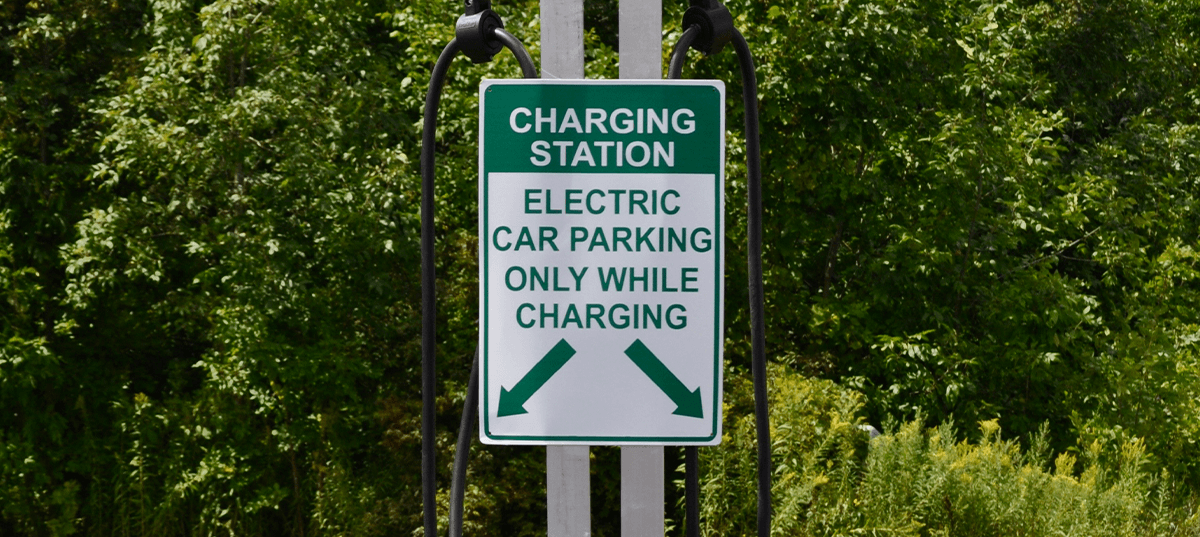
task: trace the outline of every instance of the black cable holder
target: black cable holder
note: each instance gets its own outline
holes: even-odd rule
[[[502,48],[507,48],[515,55],[525,78],[537,78],[537,70],[530,56],[519,40],[503,29],[503,22],[490,8],[490,0],[466,0],[465,13],[456,24],[456,37],[446,45],[434,66],[425,103],[420,164],[422,183],[421,212],[422,362],[422,388],[421,453],[423,524],[425,537],[437,537],[435,439],[436,389],[436,287],[434,222],[435,210],[435,171],[437,114],[444,85],[450,64],[460,51],[477,64],[489,62]],[[466,468],[478,404],[478,349],[476,349],[463,411],[452,474],[449,534],[453,537],[461,537]]]
[[[699,33],[690,46],[707,55],[716,55],[731,41],[736,30],[733,23],[732,15],[723,4],[715,0],[690,0],[690,7],[684,12],[681,27],[687,29],[695,26],[699,27]]]
[[[465,4],[465,13],[458,18],[455,27],[455,38],[464,54],[476,64],[480,64],[490,62],[496,54],[502,50],[503,46],[500,41],[495,38],[495,30],[503,28],[503,23],[499,16],[491,9],[490,0],[467,0]]]
[[[757,457],[757,533],[758,537],[769,537],[772,516],[771,495],[771,476],[772,468],[765,352],[764,292],[762,266],[762,216],[763,212],[757,82],[752,54],[744,37],[733,25],[732,16],[718,0],[691,0],[689,9],[684,14],[682,25],[685,30],[673,51],[668,68],[668,79],[680,79],[688,48],[694,48],[708,55],[716,54],[732,41],[739,61],[739,69],[742,76],[745,136],[747,152],[747,247],[749,305],[751,320],[751,361],[755,406]],[[686,537],[699,537],[699,497],[697,448],[688,446],[685,457]]]

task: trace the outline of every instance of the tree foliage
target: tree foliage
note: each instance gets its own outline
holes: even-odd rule
[[[935,423],[952,418],[966,424],[998,417],[1007,429],[1024,436],[1048,419],[1057,431],[1090,431],[1150,439],[1152,452],[1196,479],[1194,377],[1197,327],[1195,261],[1198,154],[1197,124],[1196,9],[1186,2],[1025,3],[865,1],[772,6],[747,3],[735,7],[760,58],[768,187],[767,288],[779,298],[769,304],[771,354],[801,370],[863,389],[872,421],[922,414]],[[1074,442],[1072,434],[1053,435],[1059,450]],[[723,64],[704,75],[726,72]]]

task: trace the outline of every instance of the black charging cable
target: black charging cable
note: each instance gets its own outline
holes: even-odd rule
[[[474,428],[478,409],[478,349],[477,347],[472,364],[464,406],[461,418],[452,474],[449,520],[449,537],[462,537],[463,515],[467,465],[471,443],[474,436],[472,429]]]
[[[694,446],[685,446],[685,536],[690,537],[699,537],[699,503],[698,448]],[[670,60],[668,71],[668,79],[680,79],[687,51],[693,44],[701,32],[701,27],[697,25],[690,25],[684,32],[673,50]]]
[[[747,153],[747,188],[748,192],[747,227],[749,290],[751,322],[751,365],[754,390],[758,461],[757,476],[757,536],[769,537],[772,513],[771,504],[771,454],[766,375],[765,344],[764,295],[762,269],[762,209],[761,158],[756,74],[752,54],[746,41],[733,25],[732,17],[728,10],[716,0],[693,0],[683,18],[684,31],[671,56],[667,78],[680,79],[688,48],[694,48],[708,55],[719,53],[725,44],[732,43],[738,58],[743,88],[744,122]],[[699,488],[697,447],[687,447],[685,453],[686,536],[699,537]]]
[[[486,63],[503,48],[508,48],[517,59],[525,78],[537,78],[537,70],[531,58],[519,40],[503,29],[503,22],[491,9],[489,0],[467,0],[465,13],[456,24],[456,37],[446,45],[434,66],[425,105],[420,166],[422,179],[421,224],[422,346],[422,415],[421,428],[422,454],[421,458],[424,537],[437,537],[435,440],[436,368],[436,292],[434,219],[435,211],[435,154],[437,113],[448,69],[454,58],[462,52],[475,63]],[[478,350],[476,350],[459,435],[453,470],[450,521],[450,536],[461,536],[465,476],[471,438],[470,430],[476,418],[477,404]]]

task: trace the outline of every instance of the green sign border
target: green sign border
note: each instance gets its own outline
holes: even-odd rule
[[[722,270],[724,230],[723,223],[724,199],[723,194],[725,155],[724,147],[725,119],[723,82],[715,80],[556,80],[534,79],[483,80],[480,86],[479,109],[479,136],[480,240],[481,258],[480,358],[483,377],[480,399],[481,410],[480,429],[483,437],[488,440],[533,445],[553,444],[608,445],[713,445],[721,433],[722,399],[723,303],[724,274]],[[642,86],[711,87],[718,93],[719,127],[719,165],[713,174],[716,211],[714,222],[715,235],[714,260],[715,283],[714,296],[713,388],[711,409],[712,431],[708,436],[550,436],[528,435],[494,435],[490,432],[488,385],[488,312],[489,294],[487,272],[489,265],[489,249],[485,239],[488,226],[489,173],[505,173],[505,170],[487,170],[485,154],[486,96],[490,86]],[[598,173],[606,174],[622,172],[605,171]],[[540,173],[572,173],[568,172],[535,172]],[[648,173],[665,173],[660,170]],[[647,173],[634,171],[629,174]]]

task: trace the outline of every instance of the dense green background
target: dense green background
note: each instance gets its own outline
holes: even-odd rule
[[[738,0],[728,4],[757,55],[763,125],[768,343],[773,383],[778,534],[1176,534],[1192,522],[1200,474],[1200,285],[1197,246],[1200,227],[1200,4],[1190,0],[795,0],[769,3]],[[418,136],[431,64],[450,36],[460,3],[381,0],[4,0],[0,13],[0,535],[407,535],[420,527],[419,444]],[[439,122],[439,496],[445,517],[449,467],[476,327],[476,100],[479,79],[518,76],[510,54],[486,66],[454,63]],[[684,75],[728,83],[727,438],[723,447],[704,450],[705,524],[711,535],[752,532],[752,424],[744,385],[748,363],[740,89],[731,50],[703,60],[694,52]],[[544,532],[543,454],[536,448],[477,448],[472,452],[467,521],[471,535],[528,535]],[[616,78],[615,2],[588,2],[588,77]],[[596,449],[595,535],[616,534],[615,450]],[[498,2],[508,28],[538,56],[537,3]],[[682,2],[667,2],[665,44],[678,40]],[[852,425],[866,421],[889,431],[868,446]]]

